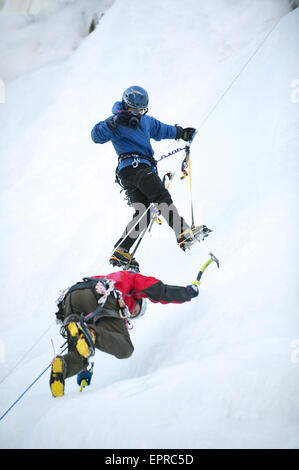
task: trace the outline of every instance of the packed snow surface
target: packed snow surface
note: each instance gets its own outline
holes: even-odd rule
[[[0,422],[0,448],[299,448],[299,337],[297,268],[298,242],[299,50],[299,9],[287,11],[287,0],[150,0],[80,1],[58,2],[37,13],[0,10],[0,77],[2,81],[0,106],[1,204],[1,298],[0,346],[1,416],[50,363],[54,354],[51,339],[57,355],[63,342],[53,316],[59,291],[86,276],[111,272],[110,252],[132,214],[113,179],[117,159],[111,144],[95,145],[89,136],[92,126],[110,115],[112,106],[128,86],[138,84],[150,91],[149,113],[165,123],[197,127],[199,131],[191,147],[192,182],[195,222],[207,224],[214,231],[207,240],[183,254],[176,245],[174,235],[165,222],[147,234],[136,255],[143,275],[152,275],[169,284],[190,285],[211,251],[220,259],[220,270],[214,262],[203,275],[198,298],[183,305],[150,304],[146,316],[135,322],[131,335],[136,350],[130,359],[121,360],[97,351],[92,384],[80,393],[74,377],[66,381],[66,396],[54,400],[49,389],[49,369]],[[180,212],[190,220],[189,179],[180,180],[179,170],[169,189]],[[182,141],[153,142],[156,158],[184,145]],[[178,167],[182,152],[159,163],[159,175]],[[88,22],[96,10],[100,20],[96,29],[88,35]]]

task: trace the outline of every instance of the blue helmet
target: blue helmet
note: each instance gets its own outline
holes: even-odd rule
[[[148,106],[148,102],[149,100],[147,91],[143,88],[139,86],[131,86],[125,90],[122,97],[122,101],[125,106],[123,107],[129,107],[147,110]]]

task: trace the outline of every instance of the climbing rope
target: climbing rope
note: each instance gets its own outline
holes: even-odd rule
[[[12,367],[7,375],[1,379],[0,384],[1,385],[17,368],[34,348],[48,332],[52,327],[55,323],[55,321],[52,321],[45,331],[41,334],[34,344],[30,347],[16,364]]]
[[[42,376],[51,366],[52,363],[50,363],[40,374],[24,391],[12,404],[2,415],[0,418],[0,422],[12,409],[23,397],[32,387]],[[66,346],[61,352],[61,354],[66,350],[68,346]]]
[[[288,5],[287,9],[284,12],[273,25],[254,51],[247,60],[233,79],[227,87],[219,97],[218,99],[202,120],[197,130],[201,129],[224,98],[230,90],[234,84],[239,78],[246,68],[262,47],[268,38],[276,28],[285,14],[289,12],[291,7],[293,3],[293,0],[291,0]]]
[[[198,132],[202,128],[238,79],[262,47],[266,41],[279,24],[281,20],[290,9],[294,1],[290,1],[286,10],[273,25],[265,36],[227,87],[219,97],[215,103],[202,120],[200,124],[197,128]],[[47,333],[53,325],[53,321],[51,323],[38,339],[32,346],[22,357],[6,376],[1,380],[0,385],[10,376],[24,359]],[[0,422],[8,413],[22,398],[40,378],[51,366],[51,362],[42,372],[26,389],[5,412],[0,418]],[[164,159],[169,157],[183,150],[186,150],[186,147],[173,150],[166,155],[161,156],[157,163]],[[130,230],[122,241],[126,239],[138,223],[151,207],[151,204],[140,217],[136,223]],[[190,158],[188,158],[189,170],[190,191],[192,195],[191,173]],[[211,258],[204,267],[204,270],[214,259]],[[193,209],[192,205],[192,222],[194,225]],[[180,164],[179,163],[171,179],[173,178]],[[67,349],[67,345],[62,351],[63,352]],[[185,156],[182,160],[181,164],[184,162]]]

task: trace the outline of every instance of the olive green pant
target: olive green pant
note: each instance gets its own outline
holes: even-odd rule
[[[94,330],[96,335],[95,348],[112,355],[120,359],[130,357],[134,350],[125,321],[120,317],[118,303],[111,294],[107,299],[99,317],[90,327]],[[87,314],[95,310],[98,306],[98,296],[92,289],[84,289],[80,290],[76,290],[67,295],[65,302],[64,315],[64,319],[73,314]],[[63,356],[66,367],[66,378],[70,377],[77,374],[88,366],[88,360],[81,356],[76,349],[76,343],[70,335],[68,338],[68,353]]]

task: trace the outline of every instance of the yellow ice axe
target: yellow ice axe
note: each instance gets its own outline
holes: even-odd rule
[[[216,262],[218,268],[220,267],[219,262],[219,261],[214,254],[210,252],[209,254],[210,256],[209,260],[203,265],[199,272],[196,280],[192,282],[192,284],[199,285],[200,285],[201,278],[203,273],[208,266],[213,262]]]
[[[84,379],[83,379],[80,384],[80,392],[82,392],[83,388],[88,385],[87,381]]]

